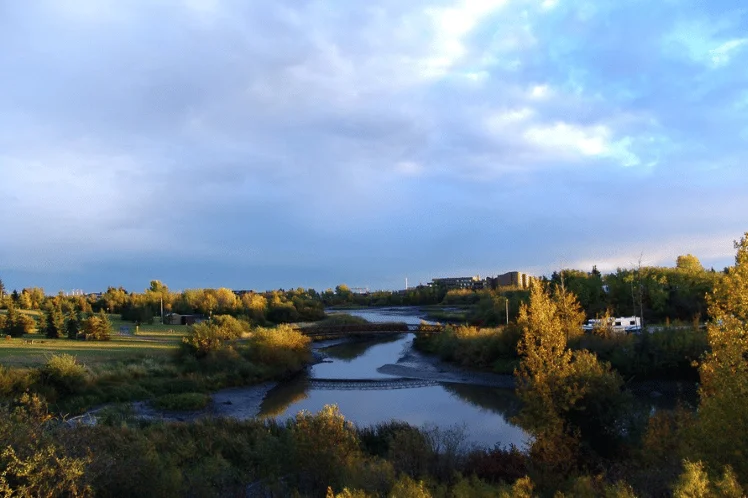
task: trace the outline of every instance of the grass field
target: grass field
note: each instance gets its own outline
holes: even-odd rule
[[[50,355],[56,353],[66,353],[77,357],[80,362],[91,365],[133,358],[140,358],[152,356],[167,356],[175,350],[188,331],[188,327],[183,325],[164,325],[160,324],[142,325],[136,329],[134,323],[122,321],[118,315],[110,315],[113,333],[111,341],[87,341],[63,339],[49,339],[40,334],[27,334],[22,338],[0,339],[0,364],[14,367],[37,366],[45,363]],[[120,334],[120,327],[129,327],[130,334]]]

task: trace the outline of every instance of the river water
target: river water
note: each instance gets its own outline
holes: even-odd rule
[[[168,421],[189,421],[204,417],[229,417],[242,420],[258,417],[284,420],[294,416],[301,410],[316,412],[329,404],[336,404],[346,418],[361,427],[395,420],[403,421],[427,429],[462,433],[465,443],[488,447],[513,445],[526,450],[529,440],[528,434],[508,421],[519,412],[519,402],[513,391],[513,379],[509,376],[470,372],[442,362],[432,356],[423,354],[412,349],[414,334],[406,333],[366,339],[329,341],[314,344],[315,353],[325,359],[288,381],[225,389],[212,393],[212,404],[204,410],[196,412],[167,412],[155,409],[146,402],[131,403],[137,418]],[[653,381],[628,384],[644,411],[669,410],[680,404],[696,406],[697,398],[694,384],[662,381]],[[421,321],[418,308],[388,308],[345,311],[373,322],[401,322],[418,325]],[[67,420],[70,425],[97,423],[98,414],[106,405]]]
[[[362,427],[398,419],[423,428],[463,432],[466,442],[488,447],[513,445],[525,449],[528,437],[521,429],[508,421],[518,411],[518,401],[511,389],[496,387],[503,380],[459,371],[412,350],[413,333],[363,340],[318,346],[317,352],[325,356],[324,362],[313,365],[307,373],[280,384],[268,392],[261,404],[259,416],[284,420],[303,410],[317,412],[326,404],[336,404],[345,418]],[[345,312],[374,322],[402,322],[417,325],[421,320],[415,308],[351,310]]]

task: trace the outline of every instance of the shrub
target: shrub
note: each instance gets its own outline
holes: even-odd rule
[[[61,394],[72,394],[80,391],[84,385],[86,380],[87,370],[85,366],[77,362],[77,360],[74,356],[67,354],[51,355],[41,372],[43,382],[54,387]]]
[[[217,315],[211,319],[211,323],[219,328],[226,340],[234,340],[249,335],[250,331],[250,326],[248,322],[235,318],[229,315]]]
[[[0,365],[0,397],[11,397],[22,393],[28,389],[34,382],[36,369],[32,370],[15,368],[8,368]]]
[[[183,350],[192,355],[199,358],[203,358],[211,352],[217,351],[223,348],[226,342],[238,339],[249,331],[249,327],[248,323],[229,316],[221,315],[215,317],[210,321],[192,325],[189,336],[182,338]]]
[[[267,318],[270,322],[277,323],[290,323],[299,321],[300,316],[297,310],[294,306],[292,302],[284,302],[282,303],[274,304],[269,309],[267,313]]]
[[[384,457],[388,454],[393,439],[399,432],[414,430],[412,426],[406,422],[395,420],[387,422],[383,422],[373,426],[369,426],[358,429],[360,442],[364,451],[373,456]]]
[[[517,345],[520,335],[519,331],[515,326],[496,328],[479,328],[467,326],[446,326],[442,333],[434,334],[429,338],[417,341],[417,346],[439,355],[443,360],[454,361],[464,366],[472,368],[488,369],[493,367],[499,359],[515,359]]]
[[[297,471],[300,486],[305,489],[321,491],[329,485],[336,487],[343,485],[343,478],[349,469],[360,456],[359,443],[354,425],[343,418],[336,405],[327,405],[316,415],[305,411],[298,413],[294,419],[287,424],[293,445],[293,468]]]
[[[464,468],[464,473],[468,475],[473,474],[482,479],[487,481],[496,483],[501,482],[512,482],[526,475],[528,470],[528,458],[520,450],[513,446],[508,449],[503,449],[498,446],[490,450],[480,449],[472,451],[468,456]]]
[[[311,359],[311,353],[309,349],[310,339],[297,330],[287,325],[283,325],[273,329],[257,328],[247,343],[246,355],[251,361],[265,365],[279,372],[294,372],[302,368]]]

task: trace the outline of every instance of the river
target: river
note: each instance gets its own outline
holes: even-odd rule
[[[486,447],[513,445],[521,449],[527,449],[529,436],[509,420],[519,412],[519,401],[514,393],[512,377],[466,371],[414,350],[412,332],[365,339],[347,339],[314,343],[315,356],[323,359],[289,381],[225,389],[213,393],[210,407],[198,412],[166,412],[154,409],[146,401],[131,404],[138,418],[171,421],[188,421],[204,417],[219,416],[243,419],[258,417],[282,421],[294,416],[300,411],[316,412],[329,404],[335,404],[346,418],[359,426],[368,426],[397,419],[428,430],[449,431],[462,434],[464,443]],[[628,384],[644,410],[671,409],[681,402],[696,406],[695,384],[661,381]],[[344,311],[372,322],[400,322],[415,324],[422,322],[418,308],[386,308]],[[71,424],[94,424],[101,407],[67,421]]]
[[[397,419],[427,429],[462,432],[466,442],[487,447],[513,445],[525,449],[528,435],[508,420],[518,411],[518,401],[510,387],[495,387],[507,381],[499,377],[460,371],[419,353],[412,348],[413,334],[409,333],[371,339],[328,343],[316,346],[317,351],[325,357],[324,361],[309,367],[308,372],[275,387],[266,394],[260,406],[259,417],[287,419],[303,409],[314,413],[327,404],[336,404],[345,417],[361,427]],[[402,322],[417,325],[421,320],[415,308],[347,310],[348,314],[362,317],[372,322]]]

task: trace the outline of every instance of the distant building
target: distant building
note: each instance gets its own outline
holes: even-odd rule
[[[474,276],[472,277],[459,277],[437,278],[433,279],[430,285],[434,287],[444,288],[448,290],[461,289],[468,289],[483,288],[483,280],[478,276]]]
[[[491,287],[516,287],[524,289],[529,289],[531,282],[536,278],[522,272],[515,271],[496,276],[498,277],[491,279]]]

